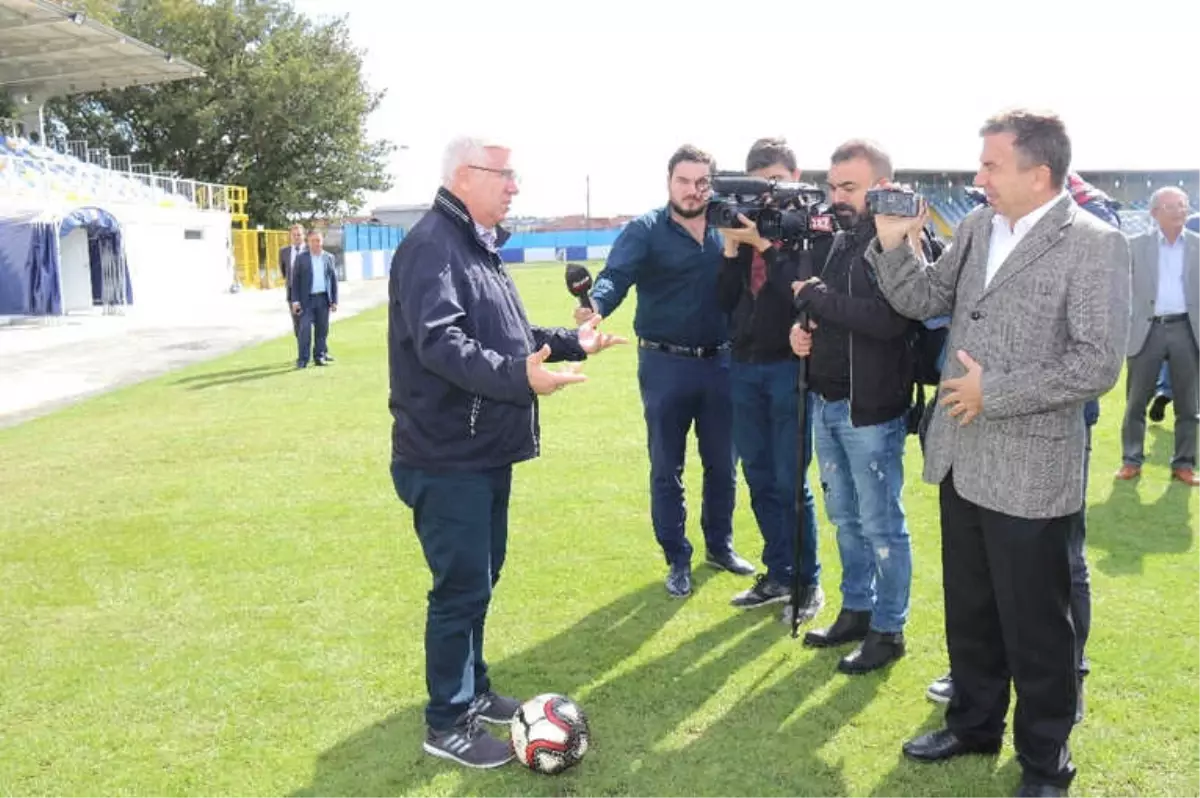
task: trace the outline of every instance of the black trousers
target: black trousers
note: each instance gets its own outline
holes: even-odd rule
[[[1001,738],[1010,699],[1010,684],[1015,689],[1014,742],[1025,779],[1067,787],[1076,773],[1067,744],[1072,729],[1078,689],[1076,635],[1070,608],[1071,580],[1069,544],[1077,514],[1051,519],[1022,519],[985,509],[961,497],[954,488],[952,472],[941,484],[940,494],[946,635],[955,690],[946,714],[947,727],[968,742],[990,742]]]

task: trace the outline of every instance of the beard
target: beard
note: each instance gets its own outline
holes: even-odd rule
[[[704,213],[706,209],[706,205],[702,202],[696,209],[686,209],[670,199],[669,204],[672,211],[682,218],[687,219],[693,219]]]
[[[857,209],[845,203],[835,203],[829,207],[842,229],[847,230],[854,228],[865,218],[865,214],[861,214]]]

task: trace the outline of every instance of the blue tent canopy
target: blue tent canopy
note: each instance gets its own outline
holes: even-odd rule
[[[58,315],[63,313],[61,269],[61,239],[77,228],[84,228],[88,233],[93,302],[117,300],[116,304],[132,303],[132,289],[125,260],[120,224],[110,213],[100,208],[83,207],[61,214],[40,210],[0,214],[0,315]],[[104,292],[106,280],[117,283]]]

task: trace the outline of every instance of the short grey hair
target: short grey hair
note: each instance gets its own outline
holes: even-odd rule
[[[1049,168],[1052,184],[1063,187],[1069,169],[1072,155],[1071,143],[1064,124],[1057,115],[1050,113],[1039,113],[1022,109],[1016,109],[999,114],[988,119],[980,130],[981,137],[1010,132],[1014,137],[1014,148],[1026,166],[1033,167],[1045,165]]]
[[[1174,193],[1182,197],[1186,203],[1189,199],[1187,193],[1181,188],[1177,186],[1164,186],[1154,191],[1150,198],[1149,209],[1152,211],[1157,209],[1160,204],[1162,199],[1168,194]]]
[[[458,168],[464,165],[479,162],[484,158],[484,149],[504,146],[489,139],[480,137],[462,136],[454,139],[448,144],[444,152],[442,168],[442,179],[444,187],[449,187]]]

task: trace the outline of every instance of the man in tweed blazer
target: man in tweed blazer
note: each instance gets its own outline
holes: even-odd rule
[[[867,250],[882,291],[896,310],[917,320],[952,313],[942,394],[928,431],[924,478],[940,487],[946,636],[956,691],[946,712],[946,728],[908,741],[903,750],[912,758],[925,761],[999,750],[1012,684],[1018,693],[1013,735],[1023,773],[1020,795],[1064,795],[1075,773],[1067,744],[1074,718],[1077,692],[1075,634],[1069,607],[1070,579],[1068,536],[1082,506],[1085,439],[1083,404],[1109,391],[1119,378],[1129,326],[1130,252],[1124,236],[1078,208],[1063,188],[1072,149],[1063,124],[1054,116],[1015,111],[989,119],[981,131],[984,142],[976,184],[985,189],[990,207],[977,209],[960,224],[951,245],[936,263],[923,268],[905,240],[924,220],[877,217],[878,240]]]

